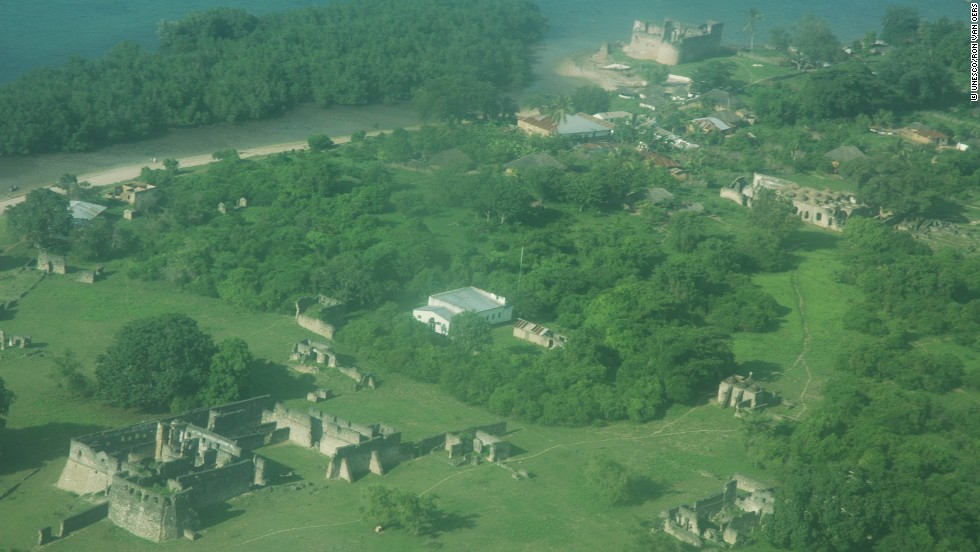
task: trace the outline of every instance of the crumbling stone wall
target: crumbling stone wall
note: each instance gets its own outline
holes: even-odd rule
[[[506,460],[510,455],[511,447],[509,442],[498,436],[481,430],[476,430],[473,442],[473,450],[480,454],[484,454],[490,462]]]
[[[104,502],[68,517],[62,519],[57,535],[50,526],[42,528],[38,530],[38,546],[47,544],[57,539],[66,537],[72,533],[95,523],[107,517],[109,506],[109,502]]]
[[[65,256],[53,254],[43,250],[38,251],[37,264],[37,269],[49,274],[52,273],[65,275],[67,271],[67,265]]]
[[[72,532],[79,530],[106,518],[108,515],[109,506],[108,502],[104,502],[93,507],[63,519],[60,525],[60,537],[66,537]]]
[[[110,486],[108,517],[113,523],[142,538],[156,542],[176,539],[182,537],[185,529],[196,530],[199,526],[197,512],[191,507],[189,492],[155,491],[117,475]]]
[[[743,411],[752,411],[777,403],[777,398],[773,393],[764,389],[753,380],[751,374],[747,377],[735,375],[721,381],[718,388],[717,401],[722,408],[731,407],[736,409],[736,416]]]
[[[857,199],[851,194],[843,192],[826,190],[821,191],[801,186],[793,182],[766,175],[755,173],[750,184],[745,184],[743,179],[739,178],[730,185],[720,190],[720,196],[745,206],[751,207],[753,199],[760,189],[772,190],[778,197],[790,201],[794,207],[796,213],[805,223],[836,231],[841,231],[848,218],[855,214],[867,211],[867,207],[858,203]]]
[[[177,490],[189,489],[190,504],[195,508],[200,508],[221,502],[240,495],[248,491],[256,478],[256,462],[252,459],[245,459],[240,461],[211,469],[176,477]]]
[[[327,478],[351,481],[367,473],[382,474],[400,461],[401,434],[392,428],[380,424],[372,425],[359,424],[312,409],[305,413],[289,409],[277,403],[274,409],[264,414],[264,420],[274,421],[281,426],[289,428],[289,440],[301,446],[312,448],[331,459],[326,474]]]
[[[653,60],[666,65],[675,65],[699,60],[718,55],[720,48],[724,23],[709,21],[702,25],[691,25],[668,19],[661,24],[635,20],[630,42],[624,49],[626,54],[635,59]]]
[[[326,338],[332,340],[335,332],[335,326],[325,321],[321,318],[324,307],[336,311],[336,307],[341,307],[342,303],[334,299],[321,295],[313,297],[300,297],[295,303],[296,310],[295,319],[298,325],[316,334]],[[315,310],[315,317],[310,307],[317,305],[321,307]]]
[[[702,499],[696,500],[692,506],[682,505],[663,512],[661,516],[664,520],[663,528],[665,532],[686,543],[699,548],[706,543],[718,545],[736,545],[743,542],[745,533],[752,530],[759,522],[762,516],[773,513],[774,496],[772,486],[740,475],[736,475],[726,482],[722,492]]]
[[[566,336],[557,333],[548,328],[520,318],[518,318],[513,329],[513,335],[518,338],[550,349],[564,346],[566,342]]]
[[[71,439],[68,458],[57,485],[61,489],[80,494],[104,492],[117,472],[130,470],[130,463],[136,464],[142,459],[162,456],[162,442],[158,443],[159,426],[185,423],[200,427],[211,427],[220,429],[227,435],[248,437],[259,434],[259,445],[262,441],[262,432],[269,433],[272,428],[260,426],[263,408],[269,403],[269,396],[262,396],[212,408],[200,408],[156,421],[146,422],[123,428],[112,429]],[[253,447],[257,439],[252,439]]]
[[[299,411],[288,409],[282,403],[277,403],[272,411],[263,412],[263,422],[275,422],[278,428],[288,428],[288,438],[290,442],[305,448],[312,448],[314,444],[314,422],[319,420]],[[317,428],[316,434],[322,433],[322,429]]]

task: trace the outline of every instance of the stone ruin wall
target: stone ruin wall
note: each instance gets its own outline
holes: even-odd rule
[[[304,314],[311,306],[318,304],[325,307],[332,307],[341,306],[340,302],[331,298],[321,295],[313,297],[301,297],[295,301],[295,319],[298,325],[316,334],[331,340],[334,338],[335,326],[324,321],[317,317]]]
[[[820,191],[799,185],[790,181],[766,175],[755,173],[751,184],[746,184],[740,179],[731,185],[720,189],[719,196],[744,206],[751,207],[755,195],[759,189],[770,189],[778,196],[791,202],[797,215],[803,222],[823,228],[841,232],[846,221],[851,215],[866,211],[866,206],[860,204],[849,194],[840,192]]]
[[[280,430],[284,429],[288,430],[288,441],[304,448],[312,448],[314,444],[314,418],[304,413],[287,408],[280,403],[276,403],[273,409],[263,412],[262,422],[267,423],[275,423]]]
[[[124,478],[116,476],[110,488],[108,517],[115,524],[139,537],[156,542],[176,539],[183,536],[185,529],[196,530],[199,525],[198,516],[190,504],[190,498],[187,492],[169,493],[157,493]]]
[[[702,25],[691,25],[667,19],[661,24],[635,20],[630,42],[623,48],[626,54],[635,59],[652,60],[665,65],[674,65],[696,61],[719,55],[724,23],[709,21]]]
[[[126,470],[124,466],[131,456],[136,457],[152,456],[156,437],[156,422],[148,422],[124,428],[109,430],[77,438],[71,440],[69,455],[57,485],[62,489],[80,494],[104,492],[111,483],[114,474]]]
[[[112,429],[71,439],[68,459],[57,484],[59,488],[82,495],[106,491],[116,473],[128,470],[128,463],[155,456],[158,423],[171,424],[177,422],[189,423],[201,427],[218,427],[223,432],[234,435],[237,431],[260,422],[263,408],[269,401],[268,395],[212,408],[199,408],[174,416],[117,429]]]
[[[386,469],[400,462],[401,456],[401,434],[388,426],[359,424],[328,414],[323,414],[313,409],[306,413],[287,408],[278,402],[273,410],[264,412],[263,420],[277,423],[281,427],[289,428],[289,441],[305,448],[311,448],[332,459],[326,474],[326,478],[339,478],[351,481],[367,473],[383,474]]]
[[[37,269],[49,274],[51,273],[63,275],[67,273],[67,264],[65,256],[53,254],[43,250],[38,251],[37,264]]]
[[[450,456],[454,457],[469,451],[472,443],[464,443],[460,437],[463,434],[472,434],[483,433],[498,436],[505,434],[507,421],[499,421],[493,423],[471,427],[460,430],[448,432],[422,438],[417,441],[404,444],[402,448],[404,456],[418,457],[426,455],[439,450],[445,450],[450,452]],[[498,445],[507,441],[498,441],[494,446]],[[509,455],[509,445],[506,451]]]
[[[334,326],[316,318],[311,317],[304,314],[300,314],[296,316],[296,321],[299,326],[325,338],[333,340],[334,336],[335,328]]]
[[[56,535],[50,526],[39,529],[38,534],[38,545],[44,545],[58,538],[65,538],[73,532],[77,531],[104,519],[108,516],[109,502],[103,502],[99,504],[68,517],[62,519],[59,527],[59,531]]]
[[[201,508],[227,500],[247,492],[256,480],[256,462],[252,459],[245,459],[240,461],[211,469],[176,477],[176,481],[179,490],[189,490],[190,505],[196,508]],[[262,474],[258,474],[258,478],[263,479]]]

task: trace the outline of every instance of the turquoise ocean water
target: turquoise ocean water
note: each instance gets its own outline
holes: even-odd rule
[[[542,54],[542,63],[548,63],[572,52],[591,49],[603,41],[628,39],[633,19],[658,19],[670,17],[693,23],[710,18],[726,22],[725,43],[746,44],[749,38],[743,31],[746,10],[753,8],[763,11],[764,19],[758,23],[757,41],[765,39],[772,26],[790,26],[804,14],[813,13],[824,18],[833,25],[840,39],[850,41],[879,26],[881,17],[889,5],[902,5],[915,8],[927,19],[942,17],[966,21],[969,5],[962,0],[938,0],[927,2],[897,2],[889,0],[826,0],[815,2],[786,0],[537,0],[551,27]],[[56,66],[72,56],[99,57],[116,42],[128,40],[152,49],[156,44],[156,29],[159,21],[176,19],[190,12],[221,6],[242,8],[258,14],[326,3],[318,0],[0,0],[0,83],[10,81],[32,68]]]
[[[668,17],[694,23],[710,18],[727,23],[722,40],[727,44],[748,44],[748,35],[742,31],[748,8],[761,9],[765,18],[757,24],[757,44],[768,37],[769,29],[775,26],[791,27],[805,13],[813,13],[831,22],[840,40],[849,42],[880,26],[881,17],[893,0],[827,0],[809,3],[787,0],[537,0],[549,22],[549,32],[538,51],[535,72],[537,79],[521,95],[567,91],[585,82],[556,75],[552,69],[565,56],[597,49],[602,42],[628,40],[634,18],[656,20]],[[325,3],[320,0],[0,0],[0,83],[11,81],[33,68],[58,66],[72,56],[99,57],[114,44],[127,39],[150,49],[156,46],[155,31],[160,21],[177,19],[188,13],[219,6],[238,7],[259,14]],[[0,156],[0,199],[13,194],[9,187],[18,186],[22,190],[53,183],[64,173],[79,174],[171,157],[176,158],[229,148],[249,148],[267,144],[302,140],[318,132],[340,137],[361,130],[399,128],[419,123],[411,105],[319,108],[304,106],[276,119],[170,131],[164,135],[139,142],[118,144],[87,153],[54,153],[26,156]],[[937,0],[903,5],[915,7],[925,19],[946,18],[967,21],[969,5],[961,0]],[[966,49],[969,38],[962,39]]]

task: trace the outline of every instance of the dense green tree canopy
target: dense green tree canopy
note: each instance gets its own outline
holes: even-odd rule
[[[459,111],[493,117],[507,116],[514,108],[496,91],[524,84],[530,76],[529,45],[541,37],[545,24],[536,6],[525,0],[488,0],[477,3],[461,0],[432,2],[386,0],[335,3],[257,17],[238,9],[217,8],[160,25],[161,49],[154,54],[130,43],[119,44],[100,60],[72,59],[60,68],[38,70],[0,88],[0,155],[62,150],[79,151],[110,143],[146,137],[165,128],[271,117],[299,103],[358,105],[408,100],[419,87],[435,102],[439,93],[450,106],[426,107],[437,117],[459,117]]]
[[[691,90],[694,93],[699,94],[715,89],[730,89],[736,82],[733,78],[736,66],[732,61],[709,61],[693,70],[691,77],[692,81]]]
[[[589,85],[578,87],[573,93],[571,98],[575,111],[592,114],[600,112],[608,111],[610,104],[610,94],[600,86],[594,85]]]
[[[201,397],[203,404],[210,405],[222,404],[232,402],[244,397],[249,387],[249,367],[254,359],[245,341],[240,338],[228,338],[218,343],[216,354],[212,356],[207,386],[202,392]]]
[[[793,39],[793,44],[806,58],[815,63],[828,63],[840,60],[843,55],[838,39],[827,22],[823,19],[811,14],[803,17],[797,23]]]
[[[454,316],[450,328],[450,338],[455,346],[465,353],[469,353],[484,350],[492,344],[492,338],[490,334],[492,328],[490,323],[480,315],[470,312],[463,312]]]
[[[820,120],[855,116],[862,113],[872,113],[885,106],[887,90],[884,83],[866,66],[857,62],[848,62],[818,71],[809,77],[800,93],[800,109],[803,115],[811,120]]]
[[[417,536],[423,535],[431,531],[439,515],[435,500],[432,496],[419,496],[409,491],[403,491],[380,485],[372,485],[366,488],[363,496],[361,510],[363,514],[371,523],[379,525],[384,528],[388,526],[397,526]]]
[[[6,209],[5,215],[12,230],[17,234],[26,238],[29,243],[40,249],[65,250],[69,246],[68,238],[72,228],[72,216],[68,209],[69,203],[66,197],[45,188],[31,190],[24,202]]]
[[[210,336],[202,331],[194,320],[182,314],[164,314],[134,320],[121,327],[106,352],[98,356],[96,372],[99,396],[114,405],[152,410],[172,409],[179,410],[198,405],[207,400],[233,400],[239,398],[243,383],[244,369],[250,359],[247,349],[239,339],[223,342],[220,348],[216,347]]]
[[[920,25],[920,19],[916,10],[910,7],[890,6],[883,17],[882,22],[882,39],[891,44],[897,45],[913,43],[916,39],[916,34]]]

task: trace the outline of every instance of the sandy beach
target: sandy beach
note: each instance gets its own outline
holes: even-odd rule
[[[637,77],[631,77],[616,71],[604,69],[594,58],[594,54],[588,53],[579,53],[562,58],[555,67],[554,72],[560,76],[585,79],[599,86],[608,91],[614,91],[623,87],[633,87],[640,86],[642,80]]]
[[[132,180],[138,178],[143,168],[148,167],[152,169],[163,169],[163,159],[156,159],[156,162],[142,163],[135,163],[81,174],[77,176],[79,182],[88,182],[95,188]],[[308,144],[306,140],[280,143],[238,150],[239,156],[244,159],[257,157],[292,151],[296,151],[308,149]],[[215,162],[211,153],[176,158],[180,168],[197,167]],[[31,188],[44,187],[39,185],[24,190],[21,195],[0,201],[0,214],[10,206],[23,202]],[[335,144],[350,142],[351,136],[331,137]],[[376,130],[367,133],[367,136],[376,136],[384,132],[391,132],[391,130]],[[50,188],[61,193],[60,187]],[[413,130],[419,127],[409,127],[405,130]]]

